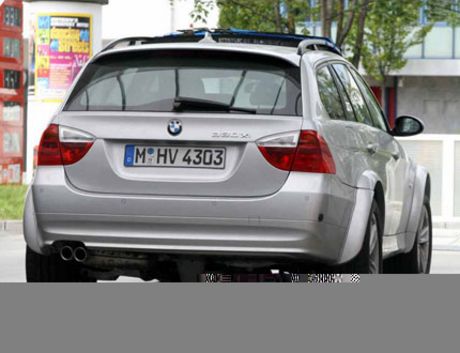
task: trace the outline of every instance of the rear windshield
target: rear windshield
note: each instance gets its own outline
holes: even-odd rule
[[[257,114],[286,115],[302,115],[301,102],[300,73],[299,68],[284,61],[264,56],[212,51],[206,51],[145,51],[114,54],[102,57],[87,67],[69,98],[64,109],[68,111],[128,111],[171,112],[178,108],[176,102],[178,97],[209,102],[213,102],[235,108],[235,110],[228,109],[228,113],[241,114],[248,111]],[[200,107],[198,111],[213,112],[212,107]]]

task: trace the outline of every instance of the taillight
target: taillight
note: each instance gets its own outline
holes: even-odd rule
[[[297,148],[295,159],[291,170],[294,171],[331,174],[335,174],[336,172],[335,164],[331,152],[326,142],[316,131],[308,130],[303,130],[300,134],[299,142]]]
[[[87,133],[78,130],[60,126],[59,133],[62,160],[64,165],[70,165],[75,163],[81,160],[85,156],[92,146],[94,142],[94,137]]]
[[[38,151],[38,166],[69,165],[73,164],[79,161],[85,156],[92,146],[94,142],[94,137],[91,135],[81,131],[74,129],[60,126],[52,123],[44,132],[41,139]]]
[[[304,130],[299,133],[292,133],[265,138],[257,142],[259,149],[269,163],[278,169],[290,171],[332,174],[336,174],[335,164],[332,155],[326,142],[316,131],[310,130]]]
[[[54,124],[50,124],[47,129],[43,132],[38,150],[37,165],[40,166],[45,166],[62,165],[62,160],[60,152],[59,130],[59,126]]]
[[[297,131],[292,133],[270,136],[257,141],[258,148],[270,164],[279,169],[287,171],[291,170],[291,167],[294,160],[298,139],[299,135]]]

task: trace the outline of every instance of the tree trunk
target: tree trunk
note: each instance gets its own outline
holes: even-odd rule
[[[331,33],[331,23],[332,25],[331,18],[329,8],[329,0],[321,0],[321,7],[320,11],[322,27],[322,36],[326,37],[330,37]]]
[[[343,33],[344,22],[345,12],[344,14],[345,8],[345,0],[338,0],[337,3],[337,14],[338,18],[337,21],[337,25],[336,44],[339,46],[338,42],[340,38],[341,38]]]
[[[281,20],[280,7],[280,2],[279,0],[275,0],[274,2],[275,20],[276,31],[278,32],[282,32]]]
[[[356,15],[358,11],[358,0],[352,0],[349,4],[348,11],[349,13],[347,17],[345,14],[344,0],[339,0],[339,21],[341,20],[343,24],[340,27],[338,24],[338,29],[336,39],[336,45],[341,49],[353,25]],[[346,22],[345,20],[346,17]]]
[[[363,42],[364,42],[365,22],[368,11],[370,0],[363,0],[360,2],[361,8],[358,23],[357,34],[354,49],[353,57],[351,61],[354,66],[358,68],[361,59]]]
[[[288,32],[290,33],[294,33],[296,32],[295,23],[295,17],[293,11],[292,1],[288,1],[286,0],[285,4],[286,8],[287,16],[287,22]]]

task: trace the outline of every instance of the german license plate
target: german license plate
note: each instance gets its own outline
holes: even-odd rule
[[[127,145],[125,147],[124,165],[127,167],[162,167],[185,168],[225,169],[226,153],[226,148],[184,147],[160,146]]]

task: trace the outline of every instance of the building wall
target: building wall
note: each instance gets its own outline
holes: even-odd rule
[[[445,224],[452,223],[458,228],[458,220],[460,216],[460,165],[459,161],[460,151],[460,77],[430,77],[426,76],[412,77],[399,78],[399,84],[397,97],[398,107],[398,115],[413,115],[418,117],[425,123],[425,133],[411,138],[401,138],[401,142],[410,156],[419,164],[427,168],[430,174],[432,182],[432,210],[436,220]]]
[[[460,134],[460,77],[432,77],[420,76],[418,77],[403,77],[400,81],[397,98],[398,106],[397,111],[399,115],[414,115],[422,119],[425,124],[425,132],[431,134]]]

